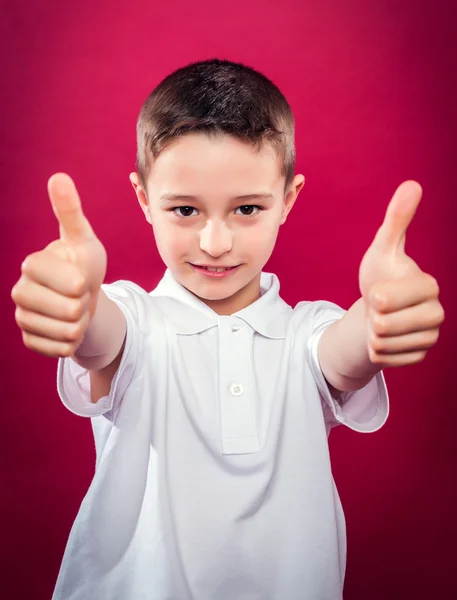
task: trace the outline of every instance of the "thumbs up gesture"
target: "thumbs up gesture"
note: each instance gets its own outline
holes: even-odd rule
[[[444,310],[438,299],[439,289],[436,279],[421,270],[414,260],[405,253],[406,231],[413,218],[421,200],[422,190],[419,184],[413,181],[406,181],[398,187],[387,209],[384,221],[362,260],[359,271],[359,287],[364,300],[369,360],[383,368],[389,366],[399,366],[421,362],[430,348],[436,344],[439,333],[439,328],[444,319]]]
[[[12,290],[11,296],[16,305],[15,319],[22,332],[23,343],[29,348],[41,354],[54,357],[72,356],[81,343],[97,306],[98,295],[106,273],[107,258],[105,250],[83,213],[78,193],[71,178],[67,174],[59,173],[52,176],[48,183],[48,191],[52,207],[59,224],[60,237],[40,251],[27,256],[22,265],[22,275]]]

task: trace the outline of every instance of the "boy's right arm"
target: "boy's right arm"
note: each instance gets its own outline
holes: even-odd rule
[[[89,370],[91,397],[91,402],[95,403],[101,398],[109,394],[112,380],[120,364],[125,344],[126,332],[126,319],[116,303],[109,299],[101,289],[100,291],[95,312],[81,344],[71,358],[84,368]]]
[[[29,255],[22,264],[22,275],[14,287],[11,294],[16,306],[15,319],[21,330],[24,343],[27,347],[41,354],[53,357],[70,357],[90,372],[92,402],[96,402],[103,396],[109,393],[111,382],[121,360],[126,334],[126,320],[120,308],[108,298],[101,288],[106,273],[107,253],[83,213],[79,197],[72,180],[66,174],[56,174],[49,180],[48,191],[52,206],[60,227],[60,238],[54,241],[41,251]]]

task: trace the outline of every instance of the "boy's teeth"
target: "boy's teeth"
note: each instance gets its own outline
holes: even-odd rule
[[[216,268],[206,267],[206,269],[212,272],[221,272],[227,269],[223,268]]]

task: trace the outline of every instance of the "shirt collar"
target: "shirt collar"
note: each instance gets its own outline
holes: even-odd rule
[[[173,323],[178,334],[187,335],[200,333],[219,324],[219,315],[180,284],[176,280],[168,268],[162,279],[154,290],[149,293],[161,307]],[[233,314],[232,317],[237,317],[243,320],[258,333],[266,337],[274,339],[284,339],[287,325],[292,308],[279,297],[279,280],[275,274],[261,272],[261,297],[249,306]]]

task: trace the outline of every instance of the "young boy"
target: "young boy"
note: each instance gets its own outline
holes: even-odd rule
[[[436,280],[423,272],[404,252],[405,231],[422,196],[419,184],[407,181],[396,191],[383,222],[358,271],[361,297],[347,312],[331,302],[301,302],[293,309],[280,298],[278,277],[262,271],[274,247],[279,227],[286,219],[304,183],[303,175],[294,175],[294,118],[285,97],[268,79],[248,67],[226,61],[212,60],[189,65],[171,74],[148,96],[138,119],[137,171],[129,177],[167,269],[157,288],[149,293],[127,280],[105,285],[106,252],[83,214],[76,190],[69,176],[57,173],[49,181],[49,195],[60,226],[60,238],[23,261],[21,277],[11,293],[17,305],[16,318],[27,348],[58,358],[58,390],[63,402],[75,414],[92,418],[97,454],[95,475],[73,526],[54,593],[54,600],[333,600],[342,598],[346,551],[344,515],[332,476],[327,442],[330,428],[341,423],[359,432],[377,431],[388,417],[388,399],[382,368],[419,362],[436,342],[443,317]]]

